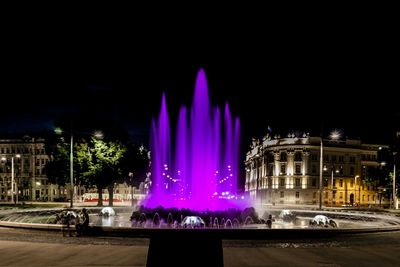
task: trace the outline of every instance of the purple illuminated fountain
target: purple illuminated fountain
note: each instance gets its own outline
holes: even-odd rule
[[[204,70],[200,69],[196,78],[195,89],[192,106],[190,111],[183,105],[180,110],[176,129],[175,140],[171,139],[171,131],[165,93],[162,97],[161,108],[158,119],[152,121],[152,133],[151,137],[152,155],[152,187],[151,192],[143,204],[150,208],[160,206],[167,208],[173,207],[178,208],[187,208],[195,210],[222,210],[230,208],[242,208],[247,206],[244,199],[237,194],[238,178],[240,119],[232,117],[228,104],[225,105],[223,112],[217,107],[212,107],[209,99],[207,82]],[[171,147],[172,141],[175,141],[173,151]]]

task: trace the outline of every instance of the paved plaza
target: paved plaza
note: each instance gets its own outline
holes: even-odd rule
[[[399,266],[400,260],[400,232],[387,232],[389,233],[362,234],[326,240],[300,240],[288,242],[284,240],[268,241],[261,240],[255,241],[243,241],[227,240],[223,241],[224,266],[317,266],[331,267],[336,266]],[[146,266],[147,252],[149,243],[148,239],[135,238],[75,237],[63,237],[61,233],[29,231],[17,229],[0,228],[0,266]],[[174,257],[179,257],[179,250],[176,255],[170,255]],[[198,256],[207,256],[202,255],[200,251]]]

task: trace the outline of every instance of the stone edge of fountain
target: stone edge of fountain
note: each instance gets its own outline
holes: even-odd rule
[[[119,228],[98,226],[92,226],[92,232],[93,236],[133,237],[142,238],[150,238],[153,236],[167,236],[173,237],[185,235],[196,237],[197,236],[205,235],[225,239],[241,239],[245,240],[258,239],[267,239],[286,238],[290,239],[311,237],[309,238],[319,238],[339,235],[396,231],[400,231],[400,220],[396,217],[392,217],[385,214],[388,219],[392,219],[399,224],[393,225],[374,227],[352,228],[324,228],[320,229],[310,228],[284,229],[246,229],[242,228],[226,229],[204,228],[206,229],[176,229],[160,228],[142,228],[120,227]],[[66,225],[54,224],[24,223],[16,222],[0,221],[0,227],[15,228],[34,230],[61,231],[66,229]],[[336,214],[340,215],[347,214],[352,216],[356,213],[345,213],[341,211],[335,212],[331,211],[330,214]],[[318,214],[322,212],[313,210],[296,210],[302,212]],[[368,217],[372,214],[362,214],[355,214],[361,217]],[[75,230],[73,224],[70,229]]]

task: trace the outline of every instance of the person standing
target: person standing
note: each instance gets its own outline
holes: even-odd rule
[[[82,222],[76,224],[77,236],[81,236],[85,234],[83,233],[86,233],[89,227],[89,215],[86,208],[83,208],[82,211]]]

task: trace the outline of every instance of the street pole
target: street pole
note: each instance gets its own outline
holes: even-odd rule
[[[14,203],[14,158],[12,155],[11,160],[11,202]]]
[[[331,203],[331,207],[333,207],[334,192],[334,188],[333,179],[334,175],[333,171],[333,167],[332,166],[331,175],[331,183],[332,189],[331,187],[332,191],[332,196]]]
[[[321,211],[322,207],[322,188],[323,166],[323,140],[321,135],[320,152],[320,168],[319,191],[319,208]]]
[[[71,132],[70,147],[70,208],[73,208],[73,192],[74,188],[73,177],[73,135]]]
[[[354,188],[354,195],[353,206],[357,203],[357,199],[356,195],[357,197],[356,191],[357,193],[357,178],[360,176],[356,175],[355,177]]]
[[[358,190],[359,192],[358,199],[359,197],[358,203],[359,208],[361,205],[361,191],[360,193],[361,185],[361,177],[359,180]]]
[[[396,188],[396,162],[395,157],[397,152],[394,152],[393,154],[394,158],[394,162],[393,175],[393,194],[392,192],[393,200],[393,208],[396,209],[397,209],[397,205],[396,201],[397,203]]]

